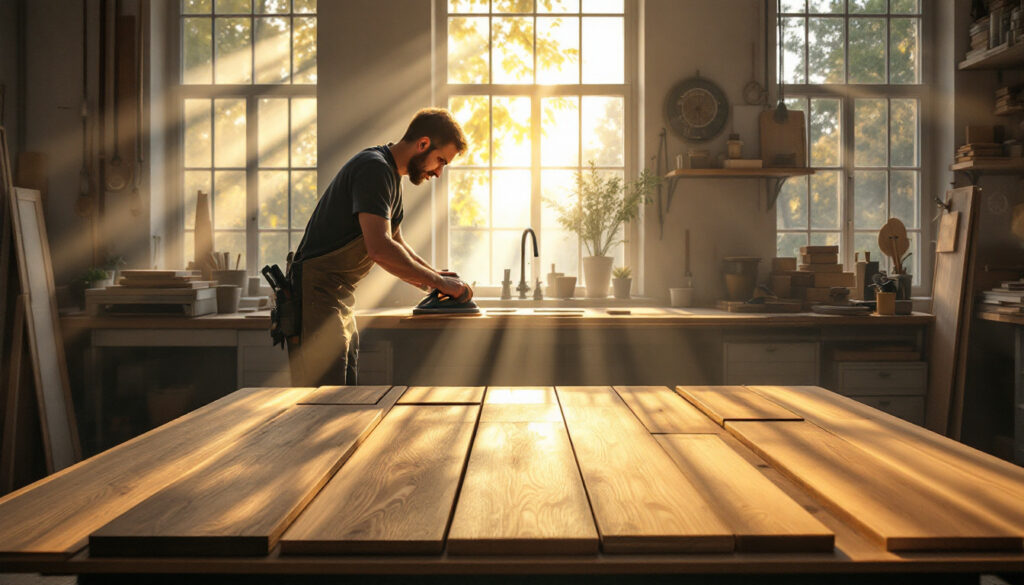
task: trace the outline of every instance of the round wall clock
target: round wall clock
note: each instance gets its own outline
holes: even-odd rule
[[[664,113],[666,121],[673,131],[685,140],[699,142],[708,140],[716,136],[723,130],[729,114],[729,105],[724,93],[719,86],[709,80],[698,75],[679,82],[668,93],[665,98]]]

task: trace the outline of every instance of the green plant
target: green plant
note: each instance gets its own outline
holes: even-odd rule
[[[619,279],[627,279],[631,277],[631,269],[625,265],[621,267],[614,268],[612,273],[614,278]]]
[[[106,258],[103,267],[108,271],[115,271],[120,270],[123,266],[127,265],[127,261],[125,257],[120,255],[114,255]]]
[[[577,171],[576,176],[577,201],[564,205],[552,200],[546,200],[546,204],[557,212],[557,219],[562,228],[574,233],[581,239],[591,256],[606,256],[611,246],[625,240],[614,240],[620,227],[638,216],[640,203],[650,201],[649,195],[663,180],[645,168],[635,181],[627,182],[617,175],[610,173],[599,173],[594,162],[589,161],[590,171]]]
[[[108,271],[101,268],[95,267],[91,267],[83,273],[79,278],[82,282],[91,283],[98,281],[108,279]]]

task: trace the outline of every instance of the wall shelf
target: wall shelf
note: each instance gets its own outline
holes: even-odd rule
[[[957,65],[959,70],[991,70],[1009,68],[1017,66],[1024,66],[1024,43],[1019,43],[1011,46],[1005,43],[961,62]]]
[[[808,168],[760,168],[738,169],[714,168],[710,169],[678,169],[668,172],[665,176],[668,181],[668,191],[670,200],[679,179],[767,179],[775,181],[769,195],[768,209],[772,209],[783,185],[788,178],[795,176],[807,176],[815,173],[814,169]]]
[[[964,173],[968,176],[971,184],[977,184],[980,176],[984,174],[993,175],[1019,175],[1024,176],[1024,158],[1019,158],[1015,159],[1007,158],[1006,162],[1002,162],[995,164],[973,161],[968,161],[951,164],[949,168],[951,171]]]

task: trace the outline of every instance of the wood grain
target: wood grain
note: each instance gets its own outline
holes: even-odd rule
[[[732,449],[716,435],[681,434],[664,434],[657,437],[659,442],[718,515],[733,532],[736,538],[736,549],[740,552],[827,552],[833,550],[834,534]]]
[[[287,527],[350,455],[381,418],[381,409],[367,406],[297,405],[238,441],[231,449],[159,492],[92,534],[89,541],[91,554],[97,556],[239,556],[268,554]]]
[[[487,422],[554,422],[563,423],[562,416],[557,397],[553,387],[489,387],[486,393],[480,419],[480,423]]]
[[[698,409],[684,399],[679,394],[664,386],[617,386],[613,388],[650,433],[719,433],[722,429]]]
[[[281,542],[281,554],[383,553],[436,554],[442,553],[444,538],[480,408],[476,405],[398,405],[393,408],[366,442],[325,487],[284,535]]]
[[[556,389],[558,398],[563,410],[567,407],[609,407],[616,408],[625,406],[624,402],[610,386],[557,386]]]
[[[391,387],[387,386],[321,386],[301,402],[301,404],[312,404],[359,405],[366,405],[377,404],[381,397],[385,395]]]
[[[475,387],[420,386],[414,386],[409,388],[399,400],[398,404],[480,404],[483,398],[485,387],[481,386]]]
[[[687,400],[722,426],[725,421],[740,420],[801,420],[800,416],[792,413],[743,386],[677,386],[676,391]]]
[[[0,554],[1,558],[22,557],[67,558],[85,546],[89,534],[144,500],[197,466],[231,446],[243,435],[277,415],[310,392],[310,388],[250,388],[236,391],[187,415],[79,463],[0,499]]]
[[[806,421],[772,422],[748,421],[726,422],[726,429],[773,466],[803,487],[832,512],[890,551],[961,550],[1021,550],[1022,542],[1020,536],[986,516],[974,514],[942,489],[919,481],[899,468],[874,457],[848,442]]]
[[[724,552],[733,550],[734,541],[731,531],[725,526],[665,452],[609,386],[602,390],[592,388],[587,390],[558,388],[558,393],[573,446],[598,527],[603,551],[607,553],[675,552]],[[587,404],[613,403],[618,402],[617,406],[587,406]]]

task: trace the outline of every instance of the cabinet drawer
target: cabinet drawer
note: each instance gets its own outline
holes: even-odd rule
[[[782,342],[778,343],[766,342],[724,342],[724,349],[725,360],[727,364],[735,362],[818,362],[818,342]]]
[[[924,425],[924,396],[852,396],[850,397],[862,403],[915,424]]]
[[[927,364],[923,362],[905,362],[901,363],[885,362],[839,362],[838,367],[839,392],[848,395],[925,395],[927,386]]]
[[[800,363],[745,362],[726,363],[724,379],[725,385],[819,385],[817,362]]]

